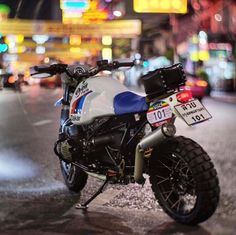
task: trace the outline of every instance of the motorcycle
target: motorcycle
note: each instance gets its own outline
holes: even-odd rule
[[[97,75],[102,71],[110,71],[123,67],[132,67],[136,62],[125,62],[100,60],[94,68],[83,65],[74,65],[58,64],[35,66],[31,68],[31,76],[35,78],[43,78],[57,74],[61,74],[63,89],[63,97],[56,102],[56,106],[61,106],[61,115],[58,141],[56,141],[54,148],[55,154],[59,157],[62,174],[68,189],[74,192],[80,192],[85,186],[89,175],[104,180],[104,182],[97,192],[86,202],[78,207],[85,210],[88,205],[98,194],[102,193],[107,183],[125,184],[136,183],[143,185],[145,181],[144,174],[148,175],[154,195],[159,204],[168,215],[176,221],[183,224],[194,225],[205,221],[215,212],[219,199],[220,188],[216,170],[210,158],[204,149],[197,142],[183,136],[176,136],[175,119],[180,118],[185,121],[187,125],[192,126],[210,119],[211,115],[203,105],[197,99],[193,99],[190,92],[182,89],[187,79],[181,64],[176,64],[172,66],[152,71],[142,77],[146,96],[141,96],[132,92],[122,84],[108,75]]]

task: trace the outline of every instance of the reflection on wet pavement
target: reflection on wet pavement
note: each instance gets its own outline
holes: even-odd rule
[[[38,167],[30,157],[26,158],[19,156],[19,154],[11,150],[0,151],[0,181],[12,180],[16,180],[19,181],[24,180],[28,178],[36,177],[39,173],[39,171]]]
[[[204,235],[208,235],[212,234],[201,226],[187,226],[179,224],[175,222],[166,222],[153,228],[146,234],[151,235],[157,234],[160,235],[170,235],[177,234],[179,235],[184,234],[199,235],[199,234]]]
[[[37,233],[44,232],[56,234],[95,234],[133,234],[131,229],[124,225],[122,219],[115,215],[104,212],[95,211],[87,212],[79,211],[77,215],[70,214],[68,215],[64,215],[73,205],[78,200],[78,196],[71,196],[58,199],[40,199],[29,201],[19,201],[11,202],[11,204],[6,206],[6,204],[0,203],[0,207],[2,208],[2,214],[5,213],[5,218],[0,221],[0,234],[3,234],[3,231],[7,232],[14,231],[17,235],[17,231],[26,234],[35,234],[36,230]]]
[[[149,235],[170,235],[168,234],[183,235],[187,234],[198,235],[233,234],[232,229],[227,231],[219,225],[217,229],[214,229],[214,222],[192,227],[179,224],[173,221],[163,213],[159,213],[150,211],[134,210],[118,209],[94,206],[85,211],[75,209],[74,205],[79,199],[79,195],[69,195],[65,197],[66,196],[50,198],[40,198],[28,201],[29,200],[21,200],[9,201],[9,203],[0,203],[1,212],[0,229],[0,235],[17,235],[40,234],[44,235],[77,234],[85,234],[83,235],[98,234],[110,235],[117,234],[142,235],[146,234]]]

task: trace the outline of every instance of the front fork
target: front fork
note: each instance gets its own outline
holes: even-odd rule
[[[62,106],[61,113],[60,126],[62,127],[69,118],[70,104],[70,95],[72,92],[72,87],[71,87],[67,84],[63,83],[63,95]]]

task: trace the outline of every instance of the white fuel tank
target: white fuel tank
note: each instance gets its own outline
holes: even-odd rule
[[[109,76],[98,76],[92,77],[87,79],[79,84],[76,89],[73,95],[70,107],[70,117],[73,123],[79,125],[83,124],[87,124],[93,121],[97,117],[113,115],[115,114],[114,111],[113,101],[115,96],[123,92],[128,91],[128,89],[118,81],[114,79]]]

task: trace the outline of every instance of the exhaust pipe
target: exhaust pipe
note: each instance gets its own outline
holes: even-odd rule
[[[144,151],[147,149],[159,144],[165,140],[166,139],[174,136],[176,132],[176,129],[173,123],[165,123],[159,128],[155,130],[151,133],[143,138],[137,145],[136,147],[135,160],[134,175],[134,179],[136,183],[142,184],[145,182],[145,178],[143,176],[144,155]]]

